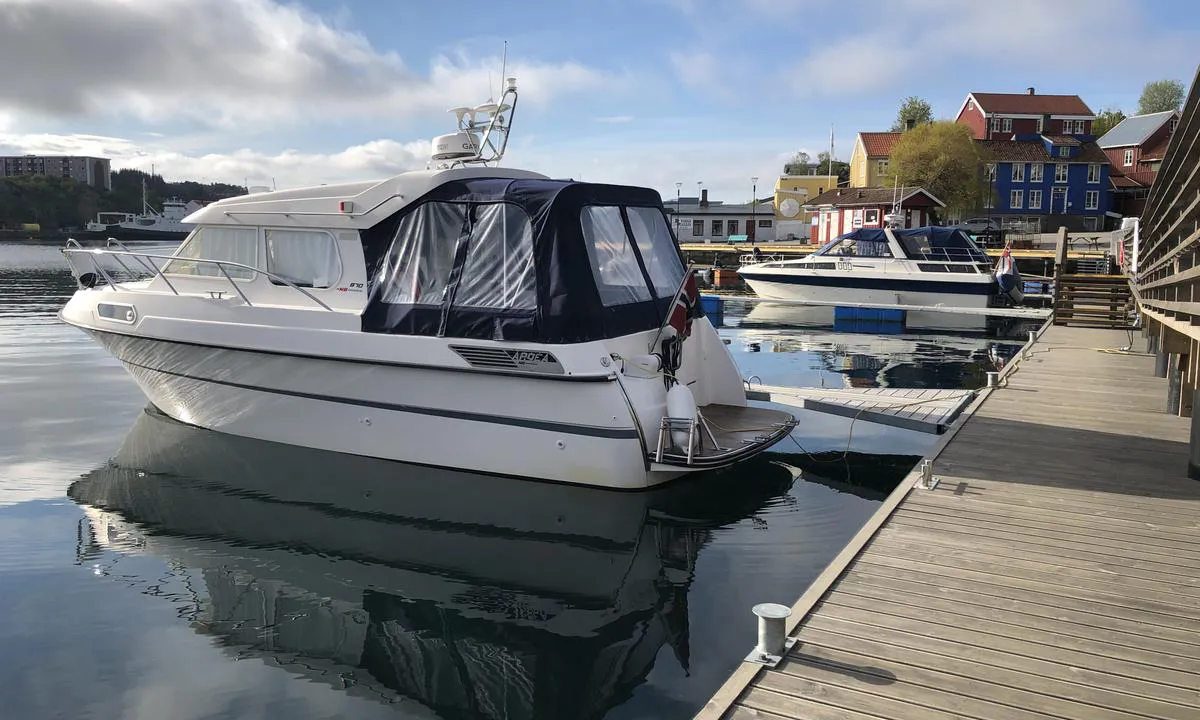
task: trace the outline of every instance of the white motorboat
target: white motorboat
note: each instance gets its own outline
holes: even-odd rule
[[[516,82],[510,79],[501,103],[457,109],[459,131],[435,139],[431,167],[380,181],[314,187],[234,197],[211,204],[186,218],[197,227],[171,256],[131,251],[116,240],[101,248],[84,248],[72,240],[64,251],[81,286],[59,317],[91,334],[126,366],[155,407],[179,421],[232,434],[366,456],[516,476],[620,488],[644,488],[694,470],[724,467],[764,450],[788,434],[797,422],[789,413],[749,406],[735,362],[702,311],[657,192],[643,188],[554,180],[533,172],[488,166],[503,155],[516,99]]]
[[[738,272],[758,296],[771,299],[801,301],[865,303],[880,307],[895,305],[960,307],[980,308],[995,305],[999,291],[991,263],[985,252],[963,231],[944,227],[921,227],[908,229],[880,228],[860,229],[837,238],[807,257],[794,260],[773,260],[740,266]]]

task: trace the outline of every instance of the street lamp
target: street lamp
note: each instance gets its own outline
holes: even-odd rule
[[[680,193],[682,182],[680,181],[675,181],[676,192],[675,221],[675,228],[677,239],[679,235],[679,227],[680,199]]]
[[[757,228],[756,223],[756,216],[757,198],[756,188],[758,177],[754,175],[751,179],[752,183],[752,196],[751,207],[752,213],[751,222],[751,226],[748,230],[747,234],[748,238],[751,242],[755,241]]]

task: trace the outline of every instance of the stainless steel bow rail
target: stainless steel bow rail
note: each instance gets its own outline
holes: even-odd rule
[[[114,278],[98,259],[102,257],[112,258],[130,277],[138,277],[143,274],[131,267],[121,258],[132,258],[151,275],[158,276],[175,296],[182,295],[158,264],[147,261],[158,260],[166,261],[161,265],[166,266],[173,262],[184,262],[215,267],[247,306],[254,306],[246,294],[230,275],[226,268],[235,268],[265,275],[272,280],[301,294],[326,311],[335,312],[332,308],[311,293],[286,278],[260,268],[232,261],[185,257],[132,251],[120,241],[109,237],[104,247],[87,248],[71,237],[61,251],[65,256],[74,276],[81,281],[86,272],[81,272],[76,263],[76,256],[86,256],[95,270],[111,287],[130,292],[146,292],[145,288],[130,288]],[[210,295],[215,298],[220,297],[217,291],[210,291]]]

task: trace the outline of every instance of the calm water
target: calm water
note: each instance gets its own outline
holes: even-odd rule
[[[913,459],[871,458],[856,453],[916,456],[931,444],[933,436],[858,423],[854,429],[855,462],[847,480],[842,463],[812,463],[803,453],[846,449],[848,421],[802,412],[796,441],[730,471],[689,479],[649,493],[624,494],[411,467],[217,435],[179,425],[146,408],[143,396],[121,367],[81,333],[56,321],[55,313],[75,287],[55,247],[0,243],[0,608],[0,668],[5,678],[3,717],[46,718],[687,718],[713,693],[756,641],[751,605],[767,600],[790,604],[875,509],[889,486]],[[1016,343],[930,331],[901,335],[849,333],[818,312],[731,306],[724,331],[743,370],[766,384],[971,387],[1018,348]]]

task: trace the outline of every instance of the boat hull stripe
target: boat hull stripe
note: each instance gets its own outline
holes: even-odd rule
[[[610,428],[477,413],[439,408],[422,407],[355,398],[347,398],[307,392],[264,387],[224,380],[200,377],[178,372],[161,369],[123,359],[124,364],[148,371],[200,382],[204,382],[253,391],[292,397],[436,417],[504,425],[523,428],[610,439],[639,439],[636,428]]]
[[[998,285],[993,281],[981,282],[942,281],[901,279],[852,277],[833,275],[824,276],[814,275],[799,275],[775,273],[741,272],[741,276],[747,280],[784,284],[907,292],[992,295],[998,293]]]

